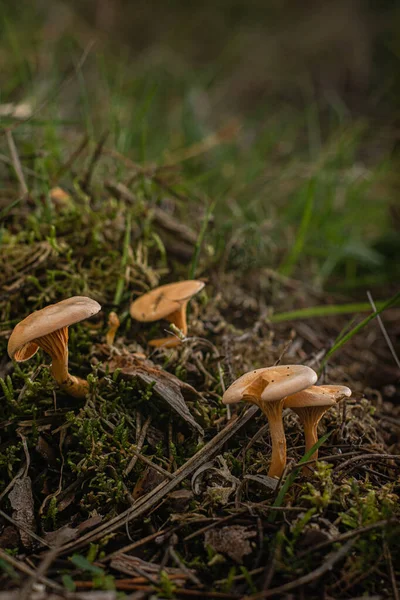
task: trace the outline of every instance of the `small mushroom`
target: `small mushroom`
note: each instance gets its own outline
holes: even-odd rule
[[[281,477],[286,464],[286,440],[283,427],[282,416],[282,411],[285,398],[290,394],[301,391],[316,382],[318,376],[310,367],[298,365],[285,365],[258,369],[244,374],[229,387],[224,394],[222,400],[224,404],[236,403],[242,400],[258,405],[266,416],[269,422],[272,447],[272,453],[270,467],[268,474],[271,477]]]
[[[112,310],[109,314],[108,323],[108,330],[106,334],[106,341],[109,346],[112,346],[114,342],[116,333],[118,329],[120,326],[120,321],[117,314],[113,311]]]
[[[68,369],[68,326],[89,318],[99,312],[101,307],[96,301],[86,297],[76,296],[48,306],[31,314],[15,326],[8,343],[8,355],[17,362],[22,362],[31,358],[41,347],[52,359],[51,371],[54,378],[67,393],[78,398],[85,397],[88,389],[88,383],[84,380],[69,374]]]
[[[142,322],[152,322],[162,319],[166,319],[174,325],[181,331],[183,335],[187,335],[187,324],[186,311],[187,305],[191,298],[204,288],[204,282],[196,280],[188,280],[161,286],[154,289],[136,299],[130,306],[130,314],[132,318]],[[159,347],[161,346],[169,348],[179,345],[181,341],[178,337],[170,336],[169,337],[151,340],[148,345]]]
[[[284,402],[284,407],[290,408],[297,414],[304,429],[305,441],[305,454],[317,443],[318,439],[317,430],[318,424],[324,414],[333,406],[345,397],[351,396],[351,391],[347,386],[333,385],[323,385],[321,386],[312,386],[299,392],[287,397]],[[316,460],[318,457],[318,449],[310,456],[310,460]],[[303,475],[310,475],[311,469],[306,466],[303,469]]]

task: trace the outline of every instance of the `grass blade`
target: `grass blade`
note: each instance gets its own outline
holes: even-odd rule
[[[124,240],[123,250],[121,262],[121,271],[120,275],[118,279],[115,293],[114,298],[114,305],[117,306],[121,303],[122,295],[124,290],[125,278],[125,270],[127,263],[128,259],[129,249],[131,238],[131,213],[128,212],[127,215],[126,226]]]
[[[366,303],[353,303],[337,305],[327,305],[310,307],[273,314],[270,318],[271,323],[276,323],[294,320],[323,317],[334,316],[344,314],[350,314],[360,312],[368,312],[372,309],[370,303],[364,302]],[[385,306],[385,302],[375,302],[378,310]]]
[[[200,255],[200,253],[209,222],[214,210],[215,202],[208,205],[197,240],[196,241],[193,258],[189,271],[188,279],[194,279],[196,272]]]
[[[12,202],[7,206],[3,208],[0,212],[0,220],[4,218],[12,209],[22,201],[22,197],[19,198]]]
[[[385,310],[389,308],[394,306],[400,302],[400,292],[399,292],[386,302],[379,307],[376,311],[372,313],[364,319],[358,324],[350,330],[347,334],[343,335],[338,339],[336,341],[332,347],[328,352],[325,357],[321,365],[320,372],[322,371],[330,357],[335,353],[355,335],[359,332],[371,321],[375,318],[381,313]]]
[[[285,496],[288,491],[295,480],[301,469],[301,465],[309,460],[315,451],[319,449],[322,444],[329,438],[332,432],[332,431],[326,434],[319,439],[314,445],[300,460],[297,467],[290,473],[281,487],[277,496],[272,506],[274,507],[278,507],[282,506]],[[278,513],[276,511],[272,511],[268,518],[268,523],[273,523],[275,520]]]
[[[304,246],[305,240],[311,221],[313,210],[315,195],[315,181],[311,181],[307,191],[307,195],[299,228],[293,247],[291,251],[280,268],[280,273],[286,276],[290,276],[300,256]]]

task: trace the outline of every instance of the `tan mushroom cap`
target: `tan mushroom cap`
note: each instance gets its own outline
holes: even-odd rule
[[[150,322],[162,319],[179,309],[182,304],[190,299],[204,288],[205,283],[197,280],[187,280],[179,282],[168,284],[158,287],[141,296],[132,303],[130,307],[130,314],[132,318],[142,322]]]
[[[67,327],[90,317],[99,312],[101,308],[100,304],[94,300],[90,298],[82,296],[76,296],[45,307],[43,309],[33,312],[22,321],[16,325],[9,339],[8,346],[8,353],[10,357],[20,362],[27,360],[33,356],[37,351],[39,347],[33,340],[47,335],[62,328]]]
[[[317,374],[310,367],[299,365],[282,365],[280,366],[262,368],[246,373],[233,383],[226,391],[223,396],[222,400],[224,404],[230,404],[240,402],[244,396],[249,395],[249,387],[260,378],[262,379],[261,394],[262,401],[277,401],[289,395],[300,391],[314,384],[317,379]]]
[[[292,395],[290,395],[285,399],[284,406],[290,408],[297,408],[333,406],[344,397],[350,397],[352,392],[347,386],[333,385],[328,385],[314,386],[314,385],[310,387]]]

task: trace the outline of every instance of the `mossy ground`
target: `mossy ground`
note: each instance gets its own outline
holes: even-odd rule
[[[149,425],[140,452],[172,474],[227,423],[226,409],[221,403],[222,385],[250,368],[273,364],[278,360],[319,365],[318,348],[312,338],[322,338],[324,330],[304,325],[304,338],[296,323],[275,325],[269,321],[267,308],[280,298],[281,307],[295,307],[293,293],[288,301],[286,284],[255,271],[242,283],[228,267],[222,275],[212,256],[202,251],[195,276],[207,275],[207,287],[190,305],[190,337],[179,349],[152,351],[152,361],[190,384],[204,396],[188,405],[206,433],[203,441],[147,386],[124,380],[118,372],[107,374],[107,362],[113,353],[150,351],[145,342],[162,331],[163,325],[141,325],[131,321],[128,311],[130,298],[160,282],[187,276],[190,265],[171,259],[161,240],[165,232],[152,221],[151,208],[158,200],[151,178],[138,183],[133,207],[105,192],[83,193],[77,180],[61,207],[49,196],[33,200],[25,199],[8,214],[2,242],[1,344],[2,348],[1,455],[0,469],[2,490],[26,474],[31,480],[35,512],[31,525],[43,537],[67,525],[75,528],[91,518],[96,522],[113,518],[155,487],[164,477],[139,460],[127,471],[145,423]],[[392,523],[398,512],[398,471],[393,460],[363,457],[348,473],[339,469],[346,460],[367,454],[394,454],[399,450],[396,427],[399,417],[392,404],[382,401],[379,391],[369,390],[364,398],[366,359],[347,367],[348,356],[360,351],[356,337],[345,353],[328,365],[322,380],[349,384],[355,396],[325,417],[319,431],[332,434],[320,450],[321,461],[310,480],[297,476],[281,503],[292,510],[279,512],[271,523],[269,507],[278,495],[265,484],[270,452],[268,428],[262,415],[253,420],[230,441],[191,483],[189,478],[139,522],[135,521],[77,554],[90,559],[88,563],[58,558],[46,574],[69,588],[85,589],[89,584],[98,589],[140,589],[143,583],[126,583],[126,577],[99,559],[135,540],[140,540],[160,529],[173,528],[173,546],[182,562],[194,571],[201,584],[197,593],[214,590],[236,597],[261,591],[273,558],[273,587],[295,580],[320,565],[338,545],[333,543],[314,553],[304,552],[310,547],[382,521],[381,525],[355,536],[353,546],[337,566],[322,579],[328,596],[352,597],[360,593],[391,595],[390,562],[398,564],[398,531]],[[29,362],[13,366],[6,355],[6,342],[12,326],[29,311],[74,294],[85,294],[98,300],[104,308],[95,321],[70,328],[70,366],[72,373],[89,378],[91,391],[85,401],[71,399],[60,392],[50,377],[46,357],[40,352]],[[211,522],[227,536],[240,524],[237,546],[243,546],[251,533],[250,552],[238,561],[205,542],[204,534],[183,540]],[[24,546],[4,519],[2,544],[11,555],[40,562],[40,543]],[[163,543],[151,542],[140,547],[139,557],[167,567],[177,565],[167,552],[172,542],[171,531]],[[290,412],[285,417],[290,465],[302,457],[303,437],[297,420]],[[113,308],[122,319],[113,350],[106,348],[107,314]],[[165,574],[148,588],[162,597],[174,596],[175,583]],[[2,586],[6,589],[18,585],[22,577],[3,560]],[[301,586],[308,597],[319,597],[320,580]],[[121,276],[124,286],[118,307],[113,303]],[[5,494],[2,509],[11,516],[13,511]],[[133,222],[127,245],[126,226],[128,212]],[[385,352],[385,346],[377,340],[374,355]],[[307,298],[307,291],[299,285],[295,293]],[[197,589],[193,583],[185,579],[187,589]],[[271,300],[259,291],[270,289]],[[321,344],[328,347],[329,336]],[[336,319],[331,330],[340,326]]]
[[[0,589],[29,591],[34,579],[20,568],[42,566],[48,544],[56,550],[43,573],[61,596],[94,589],[138,594],[137,598],[211,597],[226,598],[285,596],[316,598],[394,597],[399,574],[399,439],[398,370],[375,319],[324,364],[325,353],[353,323],[354,315],[274,321],[279,312],[364,300],[367,285],[377,300],[394,294],[398,265],[391,252],[397,246],[396,171],[389,141],[382,142],[371,119],[338,114],[314,103],[305,111],[293,105],[256,107],[252,119],[244,112],[221,116],[216,99],[221,90],[206,69],[198,82],[153,65],[138,69],[134,81],[126,78],[130,61],[123,57],[118,63],[101,55],[91,60],[85,78],[80,68],[64,90],[27,124],[7,117],[2,130],[11,125],[29,192],[21,197],[20,182],[7,159],[1,168],[0,227],[0,545]],[[304,478],[295,468],[303,454],[303,436],[295,415],[285,412],[289,468],[276,490],[267,478],[270,453],[269,429],[258,413],[186,479],[142,515],[81,545],[79,540],[149,496],[230,423],[221,399],[224,388],[243,372],[278,362],[308,364],[320,372],[320,382],[347,384],[354,395],[324,417],[318,432],[327,436],[312,478]],[[28,363],[12,364],[5,349],[14,324],[32,311],[71,295],[89,295],[103,307],[96,319],[70,327],[70,372],[89,379],[90,391],[85,401],[69,398],[58,389],[49,373],[47,357],[40,351]],[[153,351],[147,341],[163,334],[169,323],[140,324],[129,318],[130,299],[159,284],[190,277],[203,278],[208,285],[189,305],[189,336],[178,349]],[[65,47],[81,48],[83,31],[44,44],[25,36],[26,13],[16,22],[4,17],[2,31],[8,58],[6,100],[17,101],[22,90],[38,91],[32,82],[48,82]],[[204,431],[204,439],[149,386],[106,366],[114,357],[143,352],[160,368],[192,386],[202,396],[186,400],[192,414]],[[116,310],[121,323],[112,349],[105,344],[108,313]],[[398,308],[383,314],[393,340],[398,336]],[[205,115],[198,109],[202,80],[213,109]],[[28,487],[18,514],[11,492],[23,483]],[[157,472],[139,457],[133,460],[136,451],[159,467]],[[2,156],[9,157],[11,149],[2,135]],[[125,558],[117,557],[118,551],[130,545]],[[49,33],[40,16],[38,30]],[[242,414],[246,407],[239,405],[232,412]],[[102,99],[91,93],[92,82]],[[36,539],[18,526],[37,533]]]

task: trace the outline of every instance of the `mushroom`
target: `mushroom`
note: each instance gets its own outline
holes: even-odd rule
[[[281,477],[286,464],[286,442],[282,419],[282,411],[285,398],[290,394],[301,391],[316,382],[318,376],[310,367],[298,365],[285,365],[258,369],[244,374],[229,387],[224,394],[222,400],[224,404],[236,403],[242,400],[258,405],[268,419],[272,446],[272,453],[270,467],[268,474],[271,477]]]
[[[132,318],[142,322],[153,322],[161,319],[165,319],[169,321],[181,331],[183,335],[187,335],[187,324],[186,311],[187,305],[191,298],[204,288],[205,283],[197,280],[188,280],[169,284],[154,289],[136,299],[130,306],[130,314]],[[148,345],[159,347],[161,346],[169,348],[179,345],[181,341],[178,337],[170,336],[169,337],[151,340]]]
[[[15,326],[8,343],[8,355],[17,362],[22,362],[31,358],[41,348],[52,358],[51,371],[54,378],[63,390],[73,396],[79,398],[85,397],[88,389],[88,383],[84,380],[69,374],[68,369],[68,327],[92,316],[99,312],[101,307],[96,301],[86,297],[76,296],[48,306],[31,314]]]
[[[317,443],[318,439],[317,430],[318,424],[324,414],[333,406],[345,397],[351,396],[351,391],[347,386],[333,385],[323,385],[321,386],[313,386],[288,396],[284,402],[284,407],[290,408],[297,414],[304,429],[305,441],[305,453],[309,452],[312,447]],[[318,449],[310,456],[310,460],[316,460],[318,457]],[[303,469],[303,474],[310,474],[311,469],[306,466]]]
[[[112,346],[114,342],[115,336],[117,331],[120,326],[120,321],[117,314],[113,311],[112,310],[109,314],[108,323],[108,330],[106,334],[106,341],[109,346]]]

